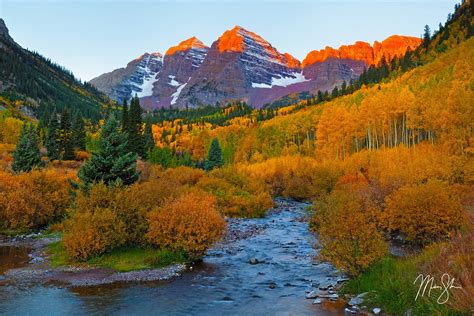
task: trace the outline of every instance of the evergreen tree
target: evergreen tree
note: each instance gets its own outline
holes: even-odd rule
[[[346,94],[347,84],[345,80],[344,80],[341,86],[341,88],[340,95],[344,95]]]
[[[205,164],[205,170],[209,171],[210,170],[223,166],[223,162],[222,151],[219,142],[216,137],[214,138],[209,149],[207,158]]]
[[[148,156],[148,154],[155,146],[155,143],[153,135],[152,128],[151,118],[148,114],[146,121],[145,129],[144,134],[144,140],[145,152]]]
[[[317,97],[317,102],[320,103],[324,101],[324,96],[321,90],[318,90]]]
[[[430,27],[427,25],[425,25],[424,30],[423,41],[423,45],[426,49],[427,48],[430,42],[431,38],[431,34]]]
[[[143,134],[142,112],[139,101],[139,99],[136,95],[131,102],[130,109],[128,117],[128,126],[127,130],[128,134],[128,150],[137,154],[142,157],[146,156],[145,155],[145,150]]]
[[[72,140],[75,148],[79,149],[80,150],[85,150],[86,142],[86,133],[85,128],[84,121],[79,114],[78,112],[75,116],[72,126]]]
[[[15,173],[25,172],[29,172],[34,168],[40,166],[41,162],[41,157],[39,147],[39,141],[38,136],[33,125],[27,126],[25,122],[22,128],[21,132],[20,137],[15,150],[13,154],[14,161],[12,165],[12,168]]]
[[[91,158],[79,169],[78,176],[84,186],[102,181],[107,185],[113,185],[119,183],[129,185],[138,180],[139,174],[136,169],[136,164],[137,154],[127,151],[127,134],[120,132],[120,123],[116,120],[114,116],[111,116],[102,128],[100,134],[98,145],[98,151],[92,154]]]
[[[60,125],[57,116],[54,112],[49,121],[45,142],[45,146],[47,150],[48,156],[50,161],[60,159],[61,152],[60,137]]]
[[[127,132],[128,128],[128,107],[127,100],[125,99],[123,100],[122,113],[121,121],[122,127],[122,132]]]
[[[382,56],[381,62],[377,72],[378,72],[378,78],[377,82],[378,82],[382,79],[388,76],[389,72],[389,68],[387,62],[385,58],[385,56]]]
[[[61,139],[62,159],[67,160],[71,160],[75,159],[74,142],[72,134],[72,130],[71,121],[68,109],[66,107],[61,114],[61,120],[60,124],[61,130]]]
[[[339,91],[337,86],[336,85],[332,91],[331,96],[332,98],[336,98],[339,94]]]

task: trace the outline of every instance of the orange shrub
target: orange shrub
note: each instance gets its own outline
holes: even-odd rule
[[[144,236],[147,230],[146,214],[155,205],[152,192],[149,192],[150,186],[146,185],[136,184],[126,188],[118,187],[108,187],[102,183],[100,183],[91,187],[87,193],[80,192],[76,198],[75,213],[90,213],[95,216],[100,216],[100,214],[107,214],[110,212],[116,217],[115,220],[120,221],[123,228],[124,236],[124,242],[130,245],[142,245],[145,243]],[[71,223],[70,227],[81,224]],[[153,192],[157,192],[154,188]],[[104,231],[104,234],[109,233]]]
[[[457,168],[463,168],[455,165],[455,159],[442,150],[431,145],[422,144],[413,148],[407,148],[403,146],[375,151],[365,151],[354,154],[342,164],[345,173],[353,174],[362,171],[369,182],[373,185],[378,186],[383,195],[387,195],[406,185],[416,184],[425,182],[429,179],[436,179],[444,181],[450,181],[455,175]]]
[[[215,170],[200,179],[197,186],[205,191],[213,194],[217,199],[219,209],[225,215],[233,217],[258,217],[263,216],[268,209],[274,205],[270,195],[264,190],[264,185],[255,179],[247,178],[232,167],[228,167]]]
[[[76,160],[80,161],[84,161],[90,158],[90,153],[86,151],[77,150],[75,153],[75,156]]]
[[[321,258],[329,261],[343,271],[352,276],[357,275],[364,271],[373,263],[383,258],[387,251],[387,246],[376,226],[366,214],[362,203],[358,195],[349,191],[336,190],[315,206],[315,214],[312,220],[312,227],[316,229],[319,233],[319,238],[320,242],[323,247],[320,253]]]
[[[102,183],[94,185],[86,192],[78,192],[73,210],[74,215],[64,226],[66,249],[70,255],[78,259],[83,260],[112,249],[119,245],[144,246],[148,244],[146,236],[148,228],[147,214],[154,208],[161,205],[166,199],[175,198],[181,195],[188,189],[175,179],[170,178],[160,171],[151,171],[148,177],[148,181],[134,184],[128,187],[108,187]],[[83,226],[87,229],[87,234],[80,235]],[[90,225],[84,226],[87,220],[91,221]],[[109,226],[103,218],[110,220]],[[68,244],[66,247],[66,239]]]
[[[204,170],[183,166],[173,168],[169,168],[163,172],[163,176],[173,179],[177,180],[180,185],[188,185],[192,186],[197,184],[197,183],[205,174]]]
[[[221,238],[225,230],[226,223],[217,210],[215,198],[209,194],[198,192],[191,192],[175,199],[171,199],[161,206],[150,212],[148,217],[149,227],[147,234],[148,240],[153,244],[159,247],[166,248],[176,251],[185,251],[190,258],[195,259],[200,258],[207,250],[211,246]]]
[[[284,156],[286,157],[272,158],[263,162],[246,165],[240,165],[239,170],[250,178],[261,179],[266,185],[272,195],[289,197],[302,200],[311,199],[316,197],[325,195],[333,189],[336,182],[341,173],[337,164],[333,163],[321,163],[312,158],[296,156]]]
[[[451,230],[458,227],[464,223],[463,209],[459,198],[448,184],[438,181],[430,181],[424,184],[404,186],[385,198],[386,206],[383,216],[386,226],[390,232],[399,232],[406,236],[407,241],[419,244],[426,244],[436,240],[442,240],[448,238]]]
[[[65,214],[70,202],[69,193],[69,187],[67,176],[50,170],[35,170],[29,173],[23,173],[18,175],[14,175],[0,171],[0,217],[3,228],[19,230],[25,230],[39,228],[43,227],[61,218]]]
[[[124,223],[120,220],[114,212],[106,208],[94,211],[76,212],[72,218],[66,221],[63,242],[65,248],[69,255],[77,260],[84,261],[94,256],[99,255],[108,250],[123,244],[126,236],[125,227]]]

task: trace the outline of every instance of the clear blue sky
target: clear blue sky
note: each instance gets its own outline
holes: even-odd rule
[[[420,36],[426,23],[436,29],[438,24],[446,21],[447,14],[453,11],[454,4],[460,1],[444,0],[391,1],[377,0],[347,0],[343,1],[317,0],[284,1],[280,0],[206,1],[195,0],[161,1],[144,0],[140,1],[127,0],[0,0],[0,15],[5,21],[12,37],[23,47],[37,51],[71,70],[80,78],[88,80],[102,73],[125,66],[127,62],[145,52],[165,52],[168,48],[189,37],[196,36],[209,46],[226,30],[238,25],[255,32],[263,37],[281,52],[287,52],[302,60],[309,51],[322,48],[327,45],[335,47],[361,40],[371,42],[381,40],[393,34]]]

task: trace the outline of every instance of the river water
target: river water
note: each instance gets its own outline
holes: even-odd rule
[[[313,305],[311,299],[305,299],[305,292],[313,286],[327,282],[335,282],[337,276],[334,268],[327,264],[315,262],[314,258],[317,252],[313,246],[316,241],[314,237],[308,230],[307,223],[301,219],[308,204],[278,200],[279,206],[262,219],[234,219],[229,222],[229,237],[221,244],[212,249],[200,264],[185,272],[179,277],[170,281],[138,283],[126,283],[92,287],[71,287],[49,284],[8,282],[2,274],[6,267],[11,268],[14,261],[20,266],[25,264],[25,249],[0,248],[0,314],[11,315],[71,315],[82,314],[103,315],[107,314],[128,315],[326,315],[344,315],[341,304],[327,301],[320,305]],[[257,264],[250,264],[252,257],[258,260]]]

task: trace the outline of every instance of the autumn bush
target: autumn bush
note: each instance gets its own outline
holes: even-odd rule
[[[364,271],[373,263],[382,259],[387,252],[387,246],[383,239],[382,235],[377,229],[375,224],[366,213],[360,198],[356,193],[346,190],[335,190],[319,202],[315,204],[314,216],[310,225],[319,233],[319,238],[320,242],[323,247],[320,253],[321,258],[329,261],[349,275],[354,276],[359,274]]]
[[[148,247],[150,243],[146,235],[149,229],[147,217],[150,211],[161,206],[167,201],[177,199],[193,190],[189,184],[195,183],[194,176],[199,173],[186,169],[174,171],[166,171],[152,168],[147,176],[147,181],[139,182],[127,187],[121,186],[107,186],[103,183],[94,184],[86,191],[77,192],[75,202],[71,209],[72,218],[64,224],[64,246],[69,255],[79,260],[85,260],[111,250],[119,246],[140,247]],[[81,235],[81,226],[86,230],[87,234]],[[103,218],[107,218],[111,225],[101,219]],[[179,173],[180,177],[173,177]],[[85,224],[88,220],[90,224]]]
[[[286,156],[284,157],[272,158],[265,161],[248,165],[240,165],[239,169],[249,177],[260,179],[265,183],[270,193],[275,196],[283,196],[303,200],[310,199],[325,195],[333,189],[337,180],[341,174],[338,163],[321,163],[312,158],[297,156]]]
[[[198,259],[205,253],[207,249],[220,239],[225,231],[226,223],[219,213],[215,197],[207,193],[195,191],[167,201],[161,206],[150,212],[148,216],[149,227],[146,236],[151,243],[158,247],[171,249],[175,251],[184,251],[192,259]]]
[[[341,162],[341,167],[345,174],[353,174],[361,171],[365,173],[365,177],[372,186],[377,186],[383,196],[389,195],[403,186],[423,183],[431,179],[435,179],[448,182],[454,182],[462,177],[455,175],[458,173],[464,173],[464,166],[469,164],[467,161],[457,159],[447,153],[441,148],[426,144],[420,144],[419,146],[412,148],[401,146],[394,148],[389,148],[376,151],[363,151],[353,155],[343,162]]]
[[[22,173],[18,175],[13,175],[6,172],[0,172],[0,226],[5,229],[22,230],[27,230],[40,228],[45,226],[60,219],[66,214],[70,201],[68,178],[66,175],[49,170],[35,170],[29,173]]]
[[[108,187],[102,183],[95,184],[86,192],[78,192],[75,203],[71,210],[73,215],[72,219],[65,227],[65,235],[74,234],[75,228],[82,226],[81,218],[88,217],[93,218],[97,221],[101,214],[110,217],[113,215],[115,220],[121,228],[119,231],[123,233],[121,238],[122,244],[133,246],[142,246],[146,244],[145,235],[148,228],[146,218],[148,212],[162,201],[166,197],[160,195],[158,191],[159,187],[152,187],[151,183],[148,182],[144,184],[137,184],[127,187]],[[105,236],[110,232],[105,231],[106,227],[102,227]],[[112,246],[116,246],[116,243],[110,243],[109,248]],[[76,236],[79,240],[82,237]],[[115,226],[110,227],[112,230]]]
[[[126,236],[125,225],[114,212],[106,208],[100,208],[93,211],[89,210],[82,212],[76,212],[73,217],[66,221],[65,225],[65,232],[63,238],[64,247],[69,255],[73,258],[80,261],[84,261],[90,258],[101,254],[125,243]]]
[[[205,175],[205,172],[201,169],[192,168],[190,167],[181,166],[179,167],[166,169],[163,173],[163,177],[176,180],[180,185],[187,185],[192,186],[196,185],[201,178]]]
[[[259,217],[264,215],[269,208],[273,206],[273,202],[270,195],[265,189],[263,184],[254,178],[247,177],[241,173],[234,167],[227,167],[212,171],[205,176],[201,178],[197,184],[197,187],[205,191],[213,194],[217,199],[217,204],[219,209],[224,215],[232,217]]]
[[[422,245],[439,240],[443,240],[449,237],[452,230],[458,228],[465,223],[465,218],[462,205],[459,197],[453,190],[451,186],[444,182],[431,180],[426,183],[405,186],[386,197],[385,202],[386,206],[383,215],[386,227],[389,231],[403,234],[408,242]]]
[[[14,151],[16,146],[12,144],[0,144],[0,171],[10,171],[11,169],[11,164],[13,163],[13,159],[12,154]]]

